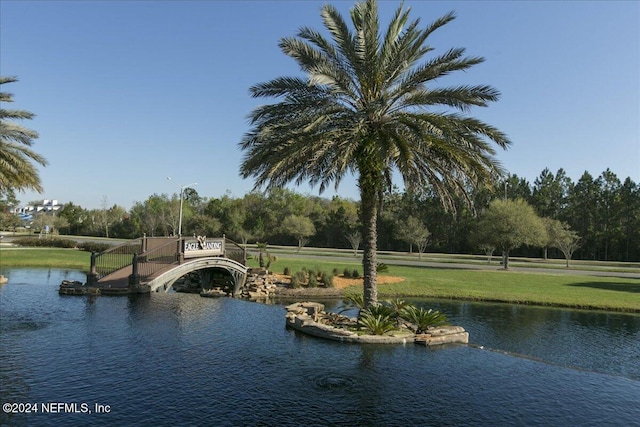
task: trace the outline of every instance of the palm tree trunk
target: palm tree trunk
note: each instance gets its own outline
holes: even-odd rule
[[[365,186],[365,180],[360,179],[362,229],[363,243],[363,285],[364,307],[368,307],[377,303],[377,208],[378,204],[377,193],[374,188]]]

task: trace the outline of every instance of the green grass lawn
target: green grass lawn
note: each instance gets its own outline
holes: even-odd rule
[[[67,268],[88,271],[90,267],[90,260],[91,256],[90,252],[73,249],[47,248],[0,248],[0,268],[19,267]]]
[[[530,273],[507,271],[468,270],[437,268],[398,266],[389,265],[389,272],[380,274],[398,276],[406,279],[400,283],[378,285],[379,298],[404,297],[425,297],[491,301],[538,305],[559,306],[578,308],[640,312],[640,279],[561,274]],[[361,264],[357,262],[334,263],[311,260],[279,258],[271,267],[273,271],[280,272],[287,266],[293,273],[303,267],[330,272],[336,267],[340,273],[346,268],[362,270]],[[344,289],[346,293],[362,292],[361,286],[354,286]]]

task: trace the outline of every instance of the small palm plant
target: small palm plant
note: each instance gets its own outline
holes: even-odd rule
[[[395,313],[399,315],[403,309],[407,307],[413,305],[405,301],[400,299],[396,299],[394,300],[386,300],[385,302]]]
[[[380,316],[387,317],[394,320],[397,316],[398,312],[397,314],[390,305],[382,304],[378,303],[369,307],[365,310],[361,310],[361,318],[364,313],[368,313],[375,316]]]
[[[344,300],[345,304],[349,306],[349,308],[355,308],[362,309],[364,306],[364,298],[363,294],[348,294],[347,296],[346,294]]]
[[[363,294],[346,294],[343,300],[344,306],[337,314],[341,314],[347,311],[358,309],[358,318],[360,317],[360,313],[364,306],[364,298]]]
[[[374,314],[369,310],[375,307],[384,307],[382,306],[373,306],[366,310],[362,310],[358,322],[359,327],[366,333],[372,335],[383,335],[396,329],[396,321],[389,316],[381,313]]]
[[[427,310],[423,308],[417,308],[414,306],[410,305],[403,308],[401,312],[401,317],[410,322],[416,326],[416,334],[425,333],[429,327],[434,327],[449,324],[446,315],[436,310],[435,311],[431,309]]]
[[[403,300],[396,298],[398,299],[392,300],[385,300],[384,303],[388,307],[391,312],[391,316],[395,321],[398,328],[402,327],[403,323],[402,314],[404,309],[413,305]]]

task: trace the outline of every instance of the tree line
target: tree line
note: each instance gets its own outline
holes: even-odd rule
[[[629,178],[621,181],[609,168],[595,178],[587,171],[574,183],[561,168],[555,174],[545,168],[532,184],[514,173],[490,187],[471,192],[473,209],[466,207],[462,200],[454,200],[454,210],[445,211],[436,194],[428,192],[418,196],[394,189],[384,195],[378,221],[378,242],[380,250],[413,252],[482,253],[485,249],[475,236],[483,213],[497,199],[522,200],[532,207],[539,216],[566,224],[580,239],[579,247],[573,252],[573,259],[633,261],[640,261],[640,186]],[[184,191],[182,235],[226,236],[240,243],[264,242],[274,245],[291,245],[353,249],[361,244],[359,202],[336,196],[331,199],[302,194],[286,189],[275,189],[268,192],[252,192],[238,198],[228,194],[215,198],[202,197],[191,187]],[[153,194],[128,210],[118,205],[108,206],[105,201],[100,209],[85,209],[71,202],[67,203],[56,213],[41,213],[35,216],[31,226],[36,232],[48,227],[61,234],[86,235],[120,238],[135,238],[145,234],[149,236],[169,236],[178,234],[180,194]],[[541,257],[544,253],[541,245],[516,248],[511,255]],[[0,223],[4,229],[11,229],[22,225],[17,217],[4,210]],[[551,248],[549,257],[562,257],[561,250]]]

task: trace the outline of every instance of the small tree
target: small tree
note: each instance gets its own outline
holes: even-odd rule
[[[556,247],[555,243],[558,237],[563,231],[563,226],[562,222],[554,219],[544,217],[546,218],[542,218],[547,232],[546,237],[546,241],[543,248],[543,257],[545,261],[548,259],[548,248],[552,247]]]
[[[477,224],[474,239],[479,245],[490,245],[503,252],[503,260],[504,270],[508,269],[508,259],[510,251],[524,245],[543,246],[547,239],[547,231],[543,222],[531,206],[521,199],[512,200],[498,199],[493,201],[481,216]]]
[[[234,239],[239,239],[239,240],[245,248],[249,239],[253,237],[251,231],[246,229],[244,226],[244,222],[246,219],[247,214],[246,210],[238,208],[231,208],[228,214],[230,225],[230,232],[234,237]]]
[[[31,225],[33,229],[39,231],[41,235],[46,228],[46,227],[52,225],[53,217],[44,212],[40,212],[34,216]]]
[[[419,258],[421,259],[429,240],[431,234],[425,225],[417,218],[413,216],[410,216],[404,221],[397,223],[397,234],[399,239],[410,244],[410,252],[412,252],[412,245],[416,246],[419,252]]]
[[[489,244],[481,244],[480,247],[485,253],[487,257],[488,263],[489,264],[491,263],[493,254],[496,248],[493,246]]]
[[[566,260],[566,267],[569,268],[570,261],[574,252],[581,246],[580,238],[576,231],[571,230],[568,224],[558,221],[558,225],[554,229],[554,233],[551,242],[551,246],[557,248],[563,252]]]
[[[265,268],[265,263],[264,259],[265,253],[267,253],[267,257],[269,256],[267,250],[266,251],[268,244],[267,242],[256,242],[256,246],[259,252],[259,267],[261,268]]]
[[[54,233],[55,234],[60,234],[61,229],[68,229],[70,224],[67,218],[59,216],[54,216],[52,220],[52,225]]]
[[[354,251],[354,256],[357,256],[357,251],[360,245],[362,238],[362,236],[360,232],[356,230],[356,231],[347,234],[346,237],[349,242],[351,245]]]
[[[308,237],[314,235],[316,231],[314,224],[308,217],[297,215],[288,215],[282,223],[281,228],[284,234],[293,236],[297,239],[298,243],[297,251],[299,252],[302,247],[308,242]]]

